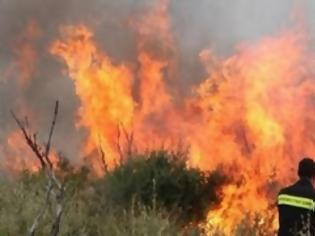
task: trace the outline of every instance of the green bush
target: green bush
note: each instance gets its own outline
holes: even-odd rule
[[[183,235],[183,229],[173,221],[167,211],[160,209],[150,209],[139,204],[135,201],[132,203],[128,210],[115,208],[103,201],[105,208],[101,208],[96,191],[94,189],[95,182],[85,178],[86,172],[85,171],[74,174],[67,174],[68,191],[64,214],[62,219],[60,235],[65,236],[103,236],[107,235],[116,236],[138,236],[179,235]],[[27,231],[40,210],[43,207],[45,199],[45,189],[46,181],[45,176],[41,173],[35,174],[25,172],[19,178],[12,180],[2,179],[0,187],[0,236],[9,236],[26,235]],[[50,228],[52,220],[52,212],[50,209],[45,215],[43,220],[35,235],[49,235]],[[184,235],[193,235],[189,233]]]
[[[218,171],[210,173],[205,173],[198,169],[188,168],[186,164],[186,159],[181,155],[171,153],[164,151],[155,151],[147,154],[129,158],[126,162],[118,166],[104,177],[101,184],[97,185],[102,188],[97,189],[100,195],[104,194],[104,199],[112,205],[122,207],[127,209],[134,198],[146,207],[153,207],[155,203],[169,212],[173,212],[179,219],[183,223],[194,221],[198,221],[204,218],[210,206],[219,200],[216,190],[225,181],[225,177]]]
[[[64,214],[62,219],[60,235],[65,236],[77,235],[81,236],[101,236],[105,235],[118,236],[156,236],[160,235],[189,236],[210,235],[225,236],[220,229],[201,227],[200,223],[208,212],[209,208],[220,200],[217,194],[217,189],[227,180],[220,169],[207,173],[188,167],[184,156],[164,151],[158,151],[132,157],[100,178],[89,178],[89,170],[85,167],[79,169],[73,168],[66,159],[61,160],[58,166],[57,176],[67,182],[67,191]],[[45,201],[45,193],[46,179],[44,173],[35,173],[23,172],[18,178],[10,179],[0,179],[0,236],[6,236],[25,235]],[[239,225],[235,225],[234,236],[256,236],[271,235],[270,223],[261,220],[260,216],[256,217],[254,221],[250,221],[246,215]],[[48,235],[52,221],[53,211],[49,209],[39,227],[36,235]]]
[[[101,179],[95,179],[87,178],[88,171],[85,167],[78,171],[74,171],[66,160],[61,163],[58,175],[67,180],[68,189],[64,214],[62,219],[60,236],[103,236],[107,235],[116,236],[169,236],[197,236],[202,235],[225,236],[219,229],[197,227],[192,223],[188,223],[184,226],[174,219],[173,214],[177,210],[172,207],[172,215],[168,209],[160,207],[158,199],[164,197],[158,191],[158,180],[163,177],[157,178],[152,195],[156,201],[149,198],[147,206],[143,205],[139,200],[131,195],[130,204],[125,203],[125,207],[116,205],[121,199],[116,201],[108,193],[104,194],[105,183],[110,187],[108,176]],[[46,179],[42,173],[33,174],[26,172],[14,179],[0,179],[0,236],[8,236],[25,235],[37,214],[44,204]],[[235,225],[235,232],[231,235],[240,236],[254,236],[273,235],[269,224],[261,224],[260,216],[257,216],[256,224],[250,221],[246,215],[239,225]],[[147,169],[147,165],[142,163],[150,163],[149,167],[156,166],[164,167],[164,171],[170,169],[165,167],[170,165],[164,159],[166,154],[151,153],[145,160],[131,160],[127,162],[141,163],[142,168]],[[204,187],[209,195],[214,194],[214,187],[223,181],[219,170],[209,175],[202,174],[206,183]],[[48,235],[52,221],[50,209],[41,223],[36,235]],[[118,167],[109,174],[112,179],[118,169],[124,169],[124,165]],[[168,174],[176,184],[181,178]],[[196,175],[197,170],[190,170],[185,166],[185,170]],[[173,193],[181,202],[180,196]],[[175,173],[177,168],[171,164]],[[208,190],[211,185],[212,193]],[[120,196],[116,191],[116,197]]]

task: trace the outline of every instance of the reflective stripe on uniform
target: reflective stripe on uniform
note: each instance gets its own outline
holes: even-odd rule
[[[286,205],[295,207],[302,208],[315,211],[314,210],[315,208],[315,204],[313,199],[303,197],[299,197],[286,194],[280,194],[278,197],[278,205]]]

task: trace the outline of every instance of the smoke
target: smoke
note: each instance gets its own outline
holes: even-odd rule
[[[73,120],[76,116],[76,109],[79,102],[75,94],[73,83],[63,72],[63,67],[48,51],[52,41],[58,37],[58,30],[61,25],[85,24],[94,31],[96,40],[101,48],[117,63],[124,62],[136,64],[136,35],[130,24],[130,20],[137,16],[141,15],[150,7],[156,4],[157,0],[96,0],[92,1],[80,0],[28,0],[24,1],[14,0],[0,0],[0,143],[4,142],[8,132],[12,131],[15,127],[9,112],[11,108],[22,113],[26,110],[34,119],[30,121],[39,125],[35,128],[46,134],[55,98],[61,101],[61,108],[57,132],[56,146],[70,156],[74,156],[79,148],[83,133],[76,131]],[[175,41],[178,48],[179,80],[184,90],[204,78],[204,70],[198,59],[199,52],[203,49],[209,47],[220,55],[225,56],[234,51],[236,46],[244,43],[249,43],[262,37],[287,28],[294,23],[295,9],[299,9],[303,12],[306,28],[311,32],[315,30],[314,18],[312,14],[315,10],[315,2],[311,0],[298,1],[290,0],[222,0],[218,1],[210,0],[175,0],[170,1],[169,12]],[[30,37],[26,29],[31,22],[35,22],[38,33]],[[19,62],[24,55],[28,59],[29,52],[32,56],[32,62],[27,60],[29,67],[19,67]],[[30,81],[24,83],[20,82],[27,68],[32,70],[27,70]]]

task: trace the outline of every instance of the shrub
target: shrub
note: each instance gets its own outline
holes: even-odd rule
[[[141,155],[130,158],[124,163],[118,166],[104,177],[103,181],[102,188],[98,190],[100,195],[105,194],[104,198],[112,205],[120,206],[124,208],[128,208],[135,197],[143,205],[151,208],[156,204],[166,209],[170,212],[176,212],[176,215],[182,223],[202,220],[208,211],[210,206],[219,200],[215,190],[224,183],[225,177],[218,171],[210,173],[206,173],[194,168],[188,168],[186,164],[186,159],[179,155],[163,151],[154,151],[145,155]]]
[[[209,206],[219,200],[215,190],[226,180],[219,171],[205,173],[197,169],[187,167],[185,158],[180,155],[161,151],[157,151],[131,158],[111,171],[103,177],[98,179],[88,178],[89,170],[84,167],[77,171],[65,158],[59,162],[57,174],[62,179],[67,181],[67,192],[64,212],[61,225],[60,235],[96,236],[107,235],[138,235],[173,235],[196,236],[201,234],[193,221],[197,221],[203,218],[208,211]],[[45,193],[46,179],[44,173],[30,173],[26,171],[17,178],[10,180],[4,178],[0,179],[0,235],[25,235],[33,221],[45,203]],[[36,235],[49,235],[53,212],[49,210],[44,216]]]
[[[116,236],[167,235],[182,235],[182,228],[173,221],[167,212],[161,209],[150,209],[141,205],[134,201],[128,211],[124,209],[118,209],[105,202],[106,208],[101,208],[96,193],[91,186],[93,186],[92,180],[85,179],[86,172],[80,172],[67,175],[69,190],[64,215],[62,219],[60,235],[63,236],[75,235],[82,236],[98,236],[109,235]],[[12,180],[2,179],[0,187],[1,192],[0,199],[0,235],[6,236],[25,235],[33,221],[44,204],[45,198],[45,176],[41,173],[34,174],[25,172],[19,178]],[[52,212],[48,212],[45,216],[35,235],[49,235]]]

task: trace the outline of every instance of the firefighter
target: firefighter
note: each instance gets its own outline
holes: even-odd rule
[[[315,178],[315,163],[312,159],[308,158],[303,158],[299,163],[298,168],[298,172],[299,180],[294,184],[288,187],[281,190],[279,194],[277,199],[279,215],[279,227],[278,236],[290,236],[301,235],[314,236],[315,234],[314,228],[315,224],[315,214],[314,210],[315,206],[315,190],[313,186]]]

